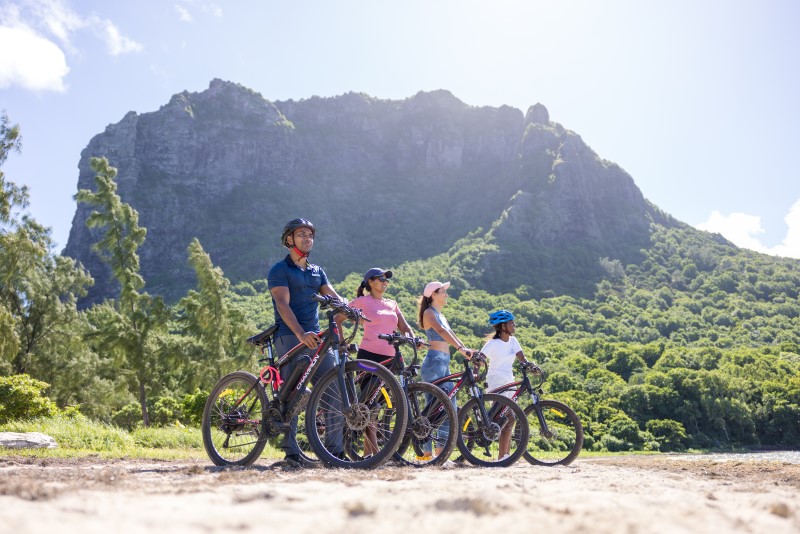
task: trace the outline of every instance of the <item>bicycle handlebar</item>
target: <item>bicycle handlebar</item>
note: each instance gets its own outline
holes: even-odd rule
[[[528,371],[534,374],[543,375],[543,370],[532,362],[525,362],[520,364],[520,368],[526,371]]]
[[[330,307],[334,313],[342,313],[352,320],[357,320],[367,322],[372,322],[365,317],[360,309],[354,308],[346,304],[340,300],[328,295],[313,294],[311,298],[316,302],[319,303],[322,308],[326,308]]]
[[[378,338],[386,341],[390,344],[396,344],[398,345],[403,343],[415,346],[423,345],[424,346],[430,346],[430,344],[424,341],[418,337],[410,337],[400,334],[394,333],[392,334],[379,334]]]
[[[486,363],[486,355],[485,355],[479,351],[473,351],[469,358],[470,362],[477,365]]]

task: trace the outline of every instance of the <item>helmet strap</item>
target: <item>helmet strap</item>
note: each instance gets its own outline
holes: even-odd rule
[[[309,257],[309,253],[305,253],[295,246],[293,246],[291,250],[300,257],[298,258],[301,259]]]

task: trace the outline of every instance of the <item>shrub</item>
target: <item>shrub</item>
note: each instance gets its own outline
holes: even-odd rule
[[[201,425],[205,403],[210,393],[196,389],[193,393],[187,394],[183,397],[181,408],[181,420],[186,424],[198,427]]]
[[[660,451],[670,451],[683,450],[687,437],[684,426],[679,422],[669,419],[654,419],[646,422],[646,427],[647,431],[654,436],[661,445]]]
[[[611,452],[617,452],[630,450],[629,444],[623,440],[609,434],[604,434],[600,440],[600,450],[605,450]]]
[[[127,430],[131,430],[142,424],[142,413],[140,404],[136,403],[129,403],[112,415],[112,423]]]
[[[172,397],[158,397],[153,400],[153,405],[149,412],[151,426],[165,426],[172,425],[180,419],[181,411],[181,403],[176,399]]]
[[[608,424],[607,433],[627,443],[631,450],[636,446],[641,444],[642,440],[639,432],[639,428],[635,421],[625,414],[621,412],[613,417]]]
[[[54,402],[42,395],[43,390],[49,387],[47,383],[34,379],[27,375],[22,374],[4,377],[0,376],[0,424],[19,419],[25,419],[50,416],[58,412]]]

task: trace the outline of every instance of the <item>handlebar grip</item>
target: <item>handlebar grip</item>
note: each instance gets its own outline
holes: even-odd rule
[[[470,357],[470,361],[474,363],[485,363],[486,361],[486,356],[482,353],[478,351],[473,351]]]
[[[378,337],[380,339],[385,340],[389,342],[391,342],[393,336],[390,334],[379,334]]]
[[[332,299],[332,297],[318,294],[313,294],[311,297],[312,300],[318,303],[323,304],[328,304]]]

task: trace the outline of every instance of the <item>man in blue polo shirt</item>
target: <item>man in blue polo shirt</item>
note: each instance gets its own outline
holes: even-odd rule
[[[306,347],[302,354],[310,356],[320,343],[319,331],[318,304],[310,298],[316,293],[332,296],[344,301],[331,286],[323,269],[309,262],[307,258],[314,244],[315,228],[309,220],[294,219],[285,225],[281,238],[282,244],[290,251],[286,257],[271,267],[268,276],[268,286],[271,293],[275,314],[275,321],[278,326],[275,339],[276,353],[281,356],[302,342]],[[292,422],[292,430],[285,435],[281,445],[286,455],[286,460],[303,466],[296,438],[297,417]],[[343,456],[342,437],[341,431],[326,433],[326,446],[330,451]],[[328,349],[311,383],[335,366],[336,362],[333,351]],[[309,360],[298,355],[281,368],[282,379],[288,378],[297,364],[306,364]],[[341,428],[341,424],[330,424],[328,428]]]

